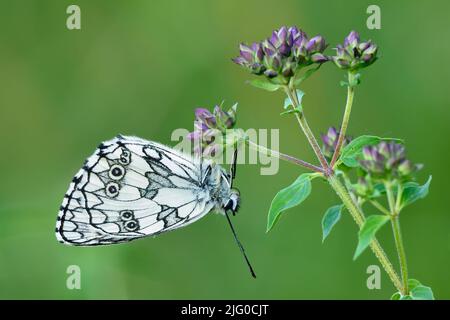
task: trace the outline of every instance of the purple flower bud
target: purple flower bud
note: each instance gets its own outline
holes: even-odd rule
[[[278,34],[279,38],[283,41],[286,41],[288,34],[288,30],[286,26],[282,26],[278,32]]]
[[[322,52],[325,50],[326,46],[325,39],[321,36],[316,36],[313,38],[307,43],[306,48],[307,50],[315,53],[316,52]]]
[[[331,159],[333,155],[337,145],[339,133],[334,127],[330,127],[327,132],[326,134],[322,134],[321,136],[323,144],[322,147],[323,154],[328,158]],[[348,144],[351,140],[351,138],[347,137],[345,137],[344,142],[344,146]]]
[[[337,66],[341,68],[346,69],[350,66],[350,62],[344,59],[335,59],[335,57],[331,57],[333,58],[333,60]]]
[[[323,63],[329,60],[326,56],[320,53],[316,53],[311,56],[311,61],[315,62],[316,63]]]
[[[195,115],[197,120],[207,127],[210,128],[214,128],[216,125],[216,120],[213,114],[208,110],[204,108],[197,108],[195,111]]]
[[[328,129],[327,136],[330,137],[333,141],[336,140],[338,137],[338,132],[335,127],[331,127]]]
[[[359,161],[362,168],[368,173],[378,179],[394,179],[398,178],[402,179],[408,176],[419,168],[406,159],[405,150],[403,145],[393,142],[382,141],[378,145],[372,146],[367,146],[363,148],[362,157]]]
[[[282,66],[282,59],[281,55],[277,54],[274,54],[272,58],[271,65],[272,69],[277,70],[279,70]]]
[[[283,43],[278,49],[278,50],[282,56],[289,56],[291,52],[291,46],[286,43]]]
[[[235,111],[233,116],[229,113],[223,110],[218,106],[216,106],[214,110],[214,116],[217,120],[217,121],[223,129],[230,129],[234,126],[235,122]]]
[[[205,118],[212,117],[213,115],[208,109],[204,108],[196,108],[194,113],[196,118],[202,120]]]
[[[270,41],[266,40],[262,43],[262,48],[263,52],[266,57],[272,57],[276,52],[276,48]]]
[[[302,37],[303,31],[299,30],[298,28],[294,26],[295,27],[290,27],[288,31],[291,37],[290,42],[291,46],[298,38]]]
[[[251,48],[246,45],[242,43],[240,45],[240,56],[246,60],[248,62],[252,62],[253,60],[253,52]]]
[[[368,42],[363,42],[358,45],[357,48],[358,50],[362,52],[363,51],[367,49],[372,45],[370,41],[366,41]]]
[[[265,69],[261,62],[264,57],[264,53],[260,44],[258,43],[253,43],[250,47],[242,43],[240,46],[240,56],[232,59],[233,62],[244,67],[248,69],[253,73],[258,74],[258,75],[263,73]]]
[[[275,31],[273,31],[271,36],[269,40],[269,42],[273,45],[271,46],[278,47],[281,43],[281,41],[279,37],[277,32]]]
[[[355,31],[351,31],[349,35],[344,39],[344,46],[347,47],[351,46],[353,47],[355,46],[359,43],[360,39],[359,34]]]
[[[338,67],[342,69],[348,69],[354,71],[368,66],[375,62],[377,58],[377,46],[370,41],[360,42],[359,34],[353,30],[344,40],[344,45],[337,45],[335,49],[336,49],[336,55],[331,58]]]
[[[301,67],[310,65],[314,63],[323,63],[329,60],[323,53],[326,47],[325,41],[322,36],[317,36],[309,40],[306,33],[296,27],[290,27],[282,26],[280,29],[273,31],[270,37],[258,43],[253,43],[250,47],[244,44],[240,44],[240,56],[233,59],[233,62],[248,69],[253,73],[259,75],[263,74],[270,79],[280,76],[281,83],[287,83]]]
[[[364,50],[361,50],[362,53],[367,54],[373,55],[376,54],[378,48],[377,47],[375,44],[370,43]]]
[[[252,49],[254,56],[255,60],[258,61],[262,61],[264,56],[264,54],[262,48],[260,44],[255,42],[255,43],[252,44]]]
[[[217,155],[220,150],[224,142],[223,135],[229,130],[234,129],[236,122],[236,118],[237,104],[234,104],[227,112],[219,106],[215,106],[212,114],[208,109],[202,108],[197,108],[195,112],[194,131],[189,133],[187,136],[188,139],[194,142],[194,153],[198,155],[202,154],[205,156],[210,156]]]
[[[232,58],[232,61],[239,65],[244,66],[248,63],[247,62],[243,57],[239,56],[240,57]]]

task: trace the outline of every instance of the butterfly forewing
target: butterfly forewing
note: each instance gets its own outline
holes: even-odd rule
[[[102,143],[92,156],[87,159],[84,166],[76,175],[71,183],[61,206],[56,227],[56,236],[60,242],[75,245],[101,245],[128,241],[150,235],[154,235],[188,225],[207,214],[214,206],[207,191],[202,185],[203,178],[202,162],[160,144],[133,137],[120,136],[109,141]]]

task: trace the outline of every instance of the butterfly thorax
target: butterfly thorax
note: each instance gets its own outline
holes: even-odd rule
[[[209,192],[211,199],[215,206],[216,211],[223,214],[225,211],[229,210],[234,213],[239,209],[239,204],[240,200],[239,191],[236,189],[231,188],[230,176],[224,168],[217,164],[213,162],[209,162],[208,166],[205,170],[205,178],[204,183],[206,188]]]

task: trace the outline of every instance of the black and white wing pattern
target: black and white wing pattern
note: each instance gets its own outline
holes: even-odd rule
[[[202,162],[163,145],[134,137],[118,136],[112,140],[102,143],[91,157],[87,159],[84,166],[74,177],[65,196],[57,218],[56,236],[59,241],[66,244],[85,246],[109,244],[129,241],[149,235],[154,235],[188,225],[206,215],[214,206],[208,191],[202,187],[203,176]]]

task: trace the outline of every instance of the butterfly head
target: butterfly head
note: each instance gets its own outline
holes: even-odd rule
[[[233,215],[239,210],[240,204],[240,194],[239,190],[235,189],[230,189],[230,193],[229,197],[226,201],[225,205],[223,207],[224,210],[226,211],[230,210]]]

